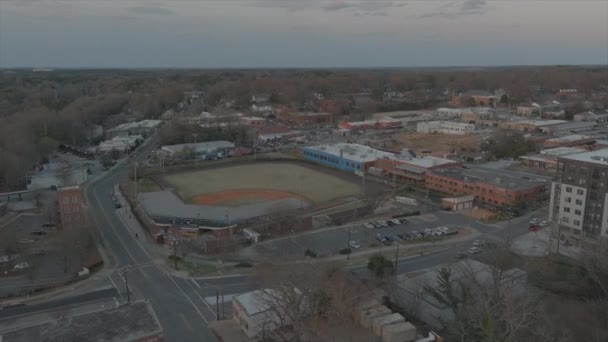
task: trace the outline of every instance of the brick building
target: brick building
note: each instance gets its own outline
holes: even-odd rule
[[[401,153],[392,158],[381,158],[376,160],[374,167],[383,171],[385,177],[392,179],[400,183],[412,184],[421,186],[425,186],[425,174],[432,170],[443,168],[456,167],[460,167],[462,163],[446,159],[429,156],[417,157],[411,150],[405,150]]]
[[[492,209],[498,208],[504,205],[530,205],[535,206],[543,199],[545,190],[544,184],[522,179],[523,178],[508,177],[503,174],[497,176],[494,172],[475,169],[451,168],[434,170],[426,174],[425,180],[425,184],[428,189],[454,196],[467,195],[475,195],[475,201],[478,205]]]
[[[75,224],[82,224],[85,218],[83,210],[85,205],[82,192],[78,185],[67,187],[59,188],[57,192],[58,196],[58,202],[61,225],[63,227],[68,227]]]
[[[478,90],[473,90],[465,92],[457,94],[459,95],[452,94],[451,105],[460,107],[465,106],[494,106],[500,99],[494,94],[486,91]],[[470,101],[475,103],[467,103]]]

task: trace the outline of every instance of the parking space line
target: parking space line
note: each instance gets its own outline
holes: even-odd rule
[[[114,287],[117,291],[118,295],[119,294],[121,301],[124,299],[122,294],[120,290],[112,278],[111,275],[108,275],[108,278],[111,282]]]
[[[200,290],[201,288],[201,286],[195,281],[197,280],[191,279],[190,279]]]

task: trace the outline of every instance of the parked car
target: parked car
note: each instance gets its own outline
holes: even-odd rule
[[[25,261],[17,264],[12,268],[15,270],[19,270],[24,269],[29,267],[29,263]]]
[[[528,227],[528,231],[531,232],[535,232],[540,230],[543,228],[539,225],[531,225]]]
[[[480,239],[473,241],[473,246],[481,246],[485,245],[485,241],[483,240],[478,240]]]
[[[48,232],[40,230],[38,230],[30,232],[31,235],[35,235],[40,236],[47,235],[48,233]]]
[[[409,238],[408,234],[406,233],[398,233],[397,236],[399,238],[402,240],[408,240]]]
[[[354,249],[358,249],[362,246],[359,243],[353,240],[352,240],[350,241],[349,242],[349,246],[353,248]]]
[[[429,228],[425,228],[427,229],[424,229],[424,233],[431,234],[432,232],[433,231]]]
[[[460,253],[455,257],[458,259],[464,259],[468,258],[468,254],[464,253]]]
[[[386,242],[386,238],[381,234],[377,234],[376,236],[376,240],[377,240],[382,243]]]
[[[389,235],[385,235],[385,239],[391,242],[397,241],[397,238],[393,237],[395,236]]]
[[[396,225],[400,225],[402,223],[401,220],[397,219],[392,219],[391,222]]]
[[[532,218],[530,221],[530,224],[537,224],[541,221],[540,219],[535,217],[536,218]]]
[[[481,249],[478,247],[471,247],[470,249],[469,247],[468,253],[471,254],[477,254],[481,252]]]
[[[386,221],[378,221],[377,224],[381,226],[379,227],[388,227],[388,225]]]
[[[56,225],[57,224],[50,222],[46,222],[48,223],[44,223],[43,222],[42,227],[47,228],[55,227]]]
[[[370,228],[368,229],[372,229],[376,228],[374,224],[370,223],[365,223],[365,225],[364,223],[365,227]]]
[[[445,233],[449,232],[451,230],[447,227],[439,226],[441,227],[437,227],[437,230],[441,231]]]
[[[538,224],[542,227],[544,227],[548,225],[549,223],[548,221],[544,220],[542,221]]]

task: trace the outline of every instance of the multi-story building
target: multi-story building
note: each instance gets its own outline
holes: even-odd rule
[[[475,130],[475,125],[473,124],[456,122],[444,121],[430,121],[428,122],[421,122],[417,124],[417,132],[422,133],[438,133],[459,135],[472,134]]]
[[[497,208],[506,205],[530,205],[534,206],[542,201],[545,188],[544,183],[523,179],[520,177],[506,176],[505,174],[496,175],[494,170],[484,170],[457,168],[445,168],[441,169],[437,169],[427,173],[425,179],[425,184],[428,189],[448,194],[452,196],[469,195],[475,195],[475,202],[482,206],[490,208]]]
[[[549,149],[542,150],[537,154],[518,157],[526,167],[535,168],[546,170],[547,169],[557,169],[557,161],[560,156],[565,156],[567,155],[586,152],[587,150],[581,148],[567,147],[556,147]]]
[[[59,188],[57,192],[58,196],[58,202],[61,225],[62,228],[64,228],[84,223],[85,215],[83,211],[84,205],[84,200],[80,186],[70,186],[68,187]]]
[[[608,238],[608,148],[594,151],[560,157],[558,161],[556,181],[552,183],[550,212],[549,216],[556,224],[559,229],[560,239],[578,245],[583,239],[597,241],[599,237]]]
[[[424,186],[426,173],[432,170],[443,168],[458,167],[462,165],[462,163],[447,159],[430,156],[418,156],[410,150],[404,149],[401,154],[398,154],[391,158],[381,158],[376,160],[375,167],[382,170],[384,176],[388,178],[393,179],[397,182]]]
[[[395,154],[393,153],[375,149],[364,145],[343,143],[332,144],[306,147],[302,148],[302,158],[327,166],[350,172],[362,172],[373,166],[376,160],[380,158],[394,158]]]

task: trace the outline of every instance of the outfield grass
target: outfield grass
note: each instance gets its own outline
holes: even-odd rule
[[[202,194],[235,189],[266,189],[284,191],[303,197],[317,204],[343,197],[355,195],[361,193],[359,185],[313,169],[289,163],[271,163],[267,164],[254,164],[234,166],[227,166],[226,168],[197,171],[168,175],[164,178],[168,181],[186,201],[190,201],[194,197]]]

